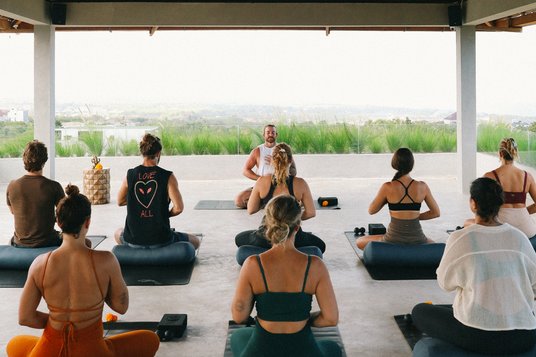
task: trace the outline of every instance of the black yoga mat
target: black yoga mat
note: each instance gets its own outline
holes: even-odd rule
[[[26,282],[28,271],[27,269],[0,269],[0,288],[22,288]],[[93,248],[97,247],[100,243],[106,239],[106,235],[94,235],[92,236],[86,236],[90,241],[91,239],[92,247]]]
[[[343,342],[338,328],[339,327],[335,326],[333,327],[325,327],[321,328],[313,327],[311,329],[316,340],[330,340],[336,342],[340,346],[343,357],[347,356],[346,355]],[[237,324],[233,321],[229,321],[226,343],[223,357],[234,357],[231,349],[230,338],[233,332],[240,328],[246,327],[247,325]]]
[[[437,267],[427,267],[395,266],[380,265],[372,266],[365,264],[362,250],[358,248],[355,242],[359,236],[355,236],[354,232],[346,231],[345,235],[352,248],[367,270],[370,276],[375,280],[433,280],[437,279],[436,270]]]
[[[233,200],[200,200],[193,209],[198,210],[240,210],[243,208],[238,208],[235,204]]]
[[[130,331],[137,330],[148,330],[156,332],[159,322],[153,321],[140,321],[136,322],[118,321],[112,322],[103,322],[104,336],[107,337]]]
[[[417,342],[422,338],[426,336],[426,334],[424,334],[414,325],[410,314],[403,315],[395,315],[394,319],[407,342],[412,350]]]

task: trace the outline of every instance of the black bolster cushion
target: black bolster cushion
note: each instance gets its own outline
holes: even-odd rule
[[[126,245],[115,245],[112,250],[121,265],[148,265],[152,266],[159,265],[178,265],[190,263],[195,259],[195,249],[191,243],[187,242],[176,242],[163,247],[155,248],[136,248]]]
[[[238,248],[236,255],[237,264],[242,265],[247,258],[252,255],[258,255],[267,251],[269,248],[260,247],[256,246],[248,245],[243,245]],[[314,255],[323,258],[323,254],[319,248],[315,246],[303,246],[303,247],[296,248],[303,253],[309,255]]]
[[[364,250],[363,255],[365,265],[370,266],[417,267],[437,267],[441,260],[445,247],[445,243],[436,243],[413,245],[406,245],[396,244],[385,242],[373,241],[368,243]]]
[[[49,252],[59,247],[56,246],[49,247],[31,248],[27,248],[15,247],[8,245],[2,245],[0,248],[0,269],[27,270],[35,258],[40,255]]]

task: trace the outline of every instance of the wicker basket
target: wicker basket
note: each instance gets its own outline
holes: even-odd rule
[[[84,170],[83,183],[84,193],[92,204],[105,204],[110,202],[110,168],[104,168],[99,170],[92,169]]]

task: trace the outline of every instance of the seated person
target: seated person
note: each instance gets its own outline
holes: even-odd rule
[[[536,238],[536,223],[530,215],[536,213],[536,204],[534,203],[527,207],[526,202],[527,193],[531,196],[532,200],[536,202],[536,184],[532,175],[525,171],[518,168],[514,165],[514,161],[518,156],[518,150],[516,142],[513,138],[503,138],[500,144],[499,153],[501,164],[497,169],[487,173],[483,176],[496,180],[502,187],[504,191],[504,203],[499,210],[498,217],[499,221],[509,224],[519,229],[526,234],[528,238]],[[474,223],[473,218],[465,222],[464,227]]]
[[[263,132],[264,143],[258,146],[252,150],[245,164],[243,171],[244,176],[253,180],[257,180],[261,177],[266,176],[271,176],[273,173],[273,168],[271,164],[272,152],[276,144],[277,132],[276,126],[272,124],[269,124],[264,127]],[[246,208],[249,199],[252,192],[252,188],[249,188],[239,193],[235,199],[235,205],[240,208]],[[290,168],[291,175],[296,176],[296,168],[294,162],[292,162]],[[256,171],[252,170],[256,167]]]
[[[272,163],[274,170],[273,175],[260,177],[255,184],[247,205],[248,214],[254,214],[264,207],[269,200],[278,195],[285,194],[295,197],[303,206],[303,211],[301,217],[302,221],[312,218],[316,215],[316,211],[310,190],[307,182],[303,179],[289,174],[290,165],[293,161],[291,148],[286,143],[280,143],[274,147],[272,155]],[[235,239],[235,243],[239,247],[243,245],[251,245],[270,248],[270,242],[265,238],[264,217],[259,229],[246,231],[238,234]],[[304,232],[299,228],[295,241],[296,247],[311,246],[317,246],[323,253],[325,250],[325,243],[319,238],[313,234]]]
[[[338,322],[338,307],[328,271],[321,258],[306,255],[296,250],[294,243],[295,236],[299,228],[302,211],[297,200],[288,195],[279,195],[271,200],[266,207],[266,234],[272,246],[267,252],[247,258],[241,270],[231,308],[233,320],[239,323],[247,321],[252,311],[255,301],[257,312],[256,326],[239,329],[231,335],[231,345],[235,357],[258,356],[341,356],[340,347],[333,341],[316,341],[309,326],[322,327],[335,326]],[[310,314],[313,294],[316,298],[321,311]]]
[[[15,231],[11,240],[11,245],[18,247],[37,247],[60,246],[62,241],[59,232],[54,229],[55,221],[54,211],[58,203],[65,195],[60,184],[43,176],[43,168],[48,159],[47,147],[36,139],[26,145],[23,155],[24,168],[28,173],[18,179],[10,182],[7,188],[6,195],[7,204],[14,218]]]
[[[158,166],[160,160],[162,147],[159,138],[151,134],[145,134],[140,144],[140,150],[143,157],[143,164],[129,170],[118,192],[118,206],[127,206],[127,215],[124,229],[116,230],[115,239],[118,244],[127,244],[134,247],[149,247],[153,248],[162,247],[180,241],[189,242],[197,249],[200,243],[199,238],[191,234],[177,232],[170,228],[170,217],[176,216],[182,213],[184,207],[177,180],[173,173]],[[170,199],[172,204],[171,210],[169,206]]]
[[[44,330],[41,337],[23,335],[14,337],[8,344],[6,349],[8,357],[37,356],[135,356],[146,357],[154,356],[159,346],[159,338],[154,332],[141,330],[126,333],[107,338],[103,338],[102,312],[105,303],[116,312],[123,314],[127,311],[129,302],[128,290],[123,280],[118,262],[112,252],[92,250],[86,246],[84,241],[90,225],[91,205],[88,199],[79,193],[77,186],[67,186],[67,197],[61,200],[57,208],[57,220],[63,235],[62,244],[57,250],[38,256],[30,267],[28,277],[20,298],[19,321],[21,325]],[[39,311],[38,307],[42,298],[46,301],[49,313]]]
[[[385,235],[372,235],[360,237],[356,241],[358,248],[363,249],[371,241],[382,241],[401,244],[411,244],[434,243],[423,234],[420,220],[427,220],[439,217],[440,210],[427,184],[422,181],[415,181],[410,175],[414,165],[414,158],[412,152],[406,148],[399,148],[394,154],[390,165],[397,171],[392,181],[384,183],[371,203],[368,210],[371,215],[379,212],[385,204],[388,204],[391,220]],[[420,213],[421,205],[424,200],[430,210]]]
[[[429,336],[437,338],[472,352],[484,354],[503,355],[518,354],[533,348],[536,343],[536,320],[534,308],[536,285],[536,253],[524,234],[519,230],[506,223],[499,222],[497,215],[504,201],[502,188],[497,182],[489,178],[477,178],[470,186],[470,207],[475,215],[475,224],[461,230],[453,231],[447,241],[445,250],[437,272],[437,282],[444,291],[456,291],[453,305],[441,305],[419,304],[414,307],[412,314],[415,326]]]

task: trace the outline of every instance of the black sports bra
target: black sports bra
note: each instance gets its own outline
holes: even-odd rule
[[[265,197],[260,199],[260,207],[264,209],[265,206],[270,200],[273,196],[275,189],[277,185],[275,181],[275,177],[272,176],[271,184],[270,187],[269,191]],[[294,195],[293,186],[293,182],[294,176],[289,176],[286,181],[287,186],[289,193],[290,196],[295,197]]]
[[[420,211],[421,205],[421,203],[415,202],[409,194],[408,190],[411,185],[414,181],[413,179],[406,187],[400,180],[396,179],[392,181],[396,181],[398,182],[404,187],[405,191],[405,193],[399,201],[398,203],[392,203],[388,202],[388,204],[389,210],[394,211]],[[407,197],[413,202],[407,203],[402,203],[402,201],[406,197]]]

